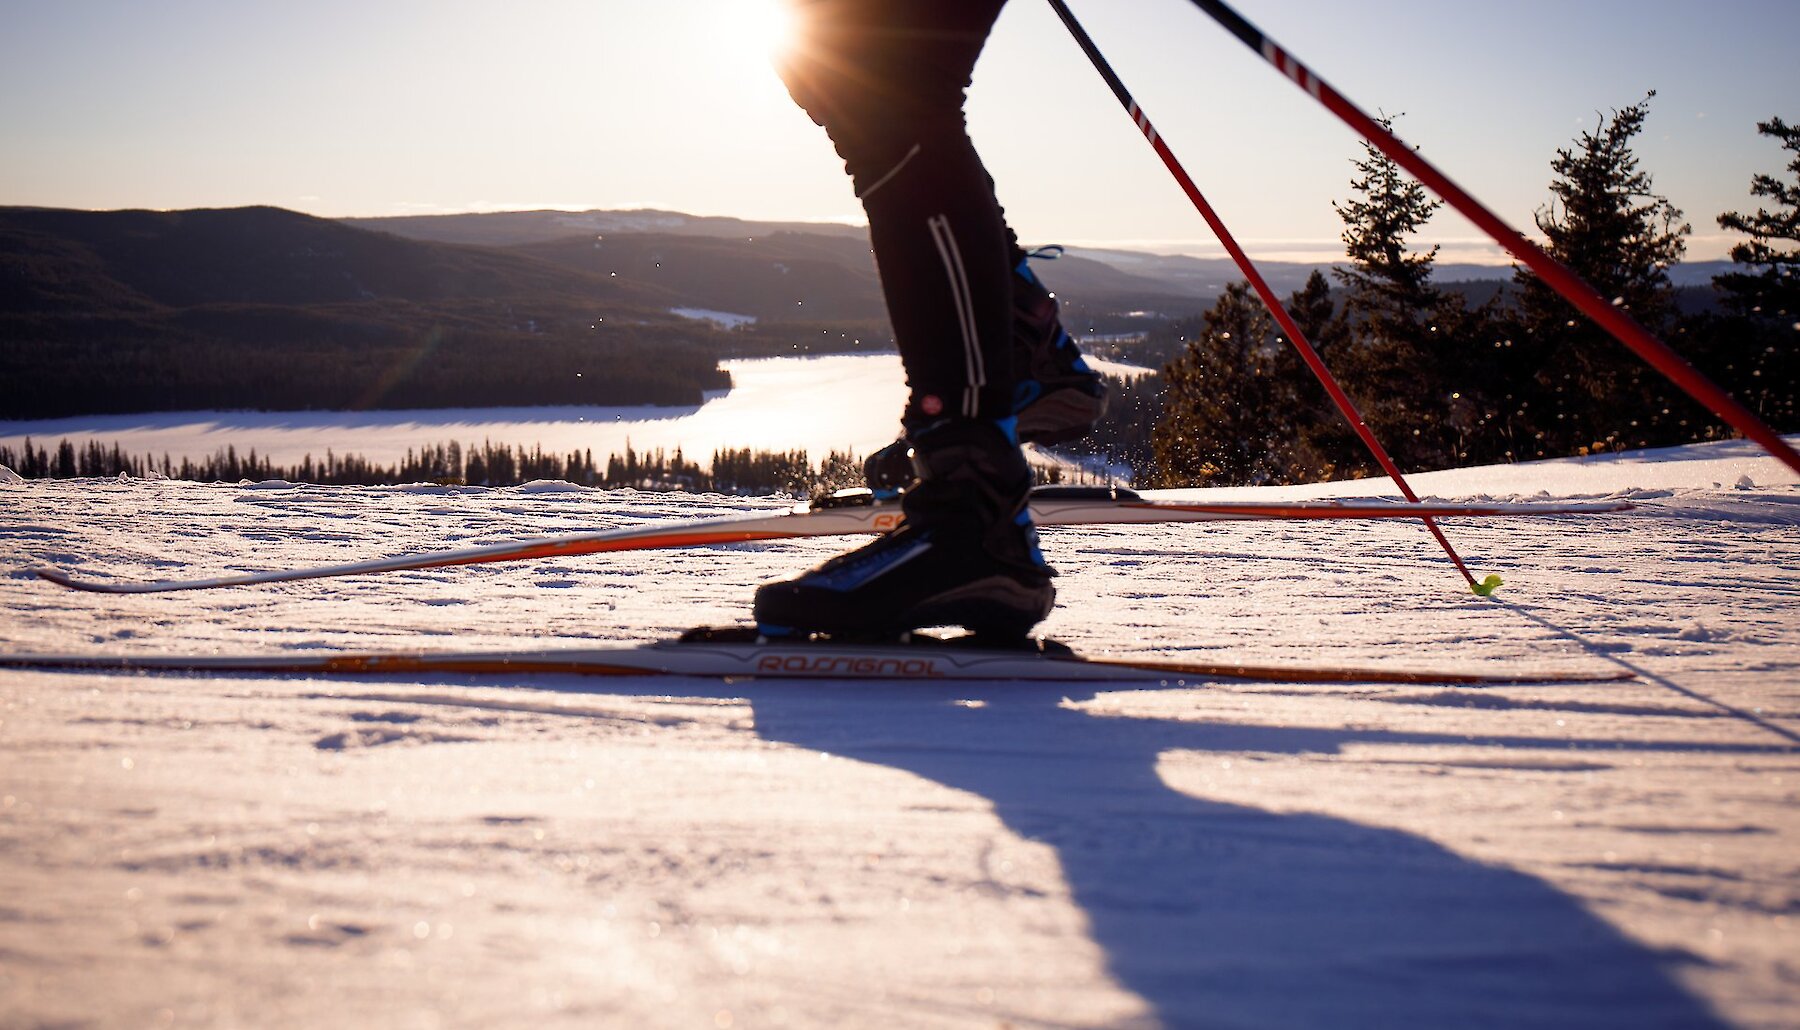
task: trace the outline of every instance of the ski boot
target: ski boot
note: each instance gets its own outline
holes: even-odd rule
[[[1076,345],[1061,324],[1056,300],[1031,271],[1027,258],[1022,254],[1014,270],[1013,295],[1012,362],[1017,382],[1012,411],[1017,420],[1017,436],[1021,442],[1051,444],[1068,442],[1085,436],[1104,413],[1107,392],[1101,376],[1087,365]],[[914,476],[909,442],[903,438],[869,455],[864,468],[867,485],[879,497],[891,497],[908,488]],[[1035,253],[1043,256],[1049,248]]]
[[[935,423],[915,433],[912,446],[917,481],[903,496],[904,525],[861,548],[837,557],[794,579],[766,584],[755,593],[754,618],[764,636],[828,635],[883,638],[928,626],[961,625],[987,638],[1017,640],[1048,615],[1054,602],[1053,570],[1044,563],[1026,505],[1032,478],[1008,419],[1003,423],[955,418]]]
[[[1061,322],[1056,301],[1022,256],[1015,267],[1013,281],[1013,371],[1017,383],[1013,406],[1020,442],[1046,444],[1064,443],[1084,437],[1103,416],[1107,392],[1102,377],[1089,366]]]

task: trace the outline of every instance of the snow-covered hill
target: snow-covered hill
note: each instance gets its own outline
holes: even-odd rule
[[[1469,688],[1223,682],[1111,691],[1016,683],[956,687],[447,676],[371,678],[0,673],[0,1010],[7,1025],[418,1026],[1800,1026],[1800,482],[1777,463],[1735,444],[1418,477],[1423,494],[1631,498],[1640,506],[1624,515],[1445,524],[1475,569],[1508,580],[1494,601],[1469,596],[1416,524],[1270,524],[1096,528],[1045,533],[1063,601],[1045,629],[1091,652],[1418,667],[1630,670],[1632,683]],[[507,647],[630,640],[745,617],[752,586],[830,554],[836,541],[543,561],[239,590],[107,599],[63,592],[24,571],[42,563],[127,578],[297,565],[778,504],[573,489],[342,488],[92,480],[0,482],[0,636],[7,650],[141,652]],[[1382,483],[1278,492],[1390,493]]]

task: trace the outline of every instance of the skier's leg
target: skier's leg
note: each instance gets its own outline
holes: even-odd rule
[[[1105,412],[1107,392],[1102,377],[1087,363],[1070,334],[1064,329],[1056,300],[1030,267],[1028,257],[1008,230],[1010,259],[1013,263],[1012,362],[1014,381],[1013,410],[1018,438],[1023,442],[1053,444],[1073,441],[1087,435]],[[903,437],[871,454],[865,461],[865,482],[880,496],[891,496],[909,487],[915,478],[910,456],[911,444]]]
[[[797,101],[827,130],[851,175],[870,222],[871,240],[911,392],[904,418],[919,483],[906,497],[907,527],[791,581],[766,585],[757,593],[756,620],[767,629],[888,632],[948,622],[1004,632],[1021,632],[1047,615],[1054,596],[1025,508],[1031,478],[1012,426],[1012,246],[988,176],[967,136],[961,104],[976,58],[1004,0],[809,0],[799,5],[803,32],[783,76]]]
[[[850,174],[870,222],[871,241],[912,394],[905,420],[909,426],[946,416],[997,419],[1010,415],[1011,247],[990,179],[966,133],[962,104],[973,67],[1003,0],[799,0],[799,38],[782,72],[796,100],[829,134]]]

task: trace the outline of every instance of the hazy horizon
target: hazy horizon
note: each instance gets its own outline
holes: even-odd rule
[[[332,220],[355,221],[391,218],[444,217],[550,212],[573,214],[604,213],[609,214],[656,213],[681,215],[696,218],[724,218],[750,222],[775,222],[866,229],[867,221],[830,218],[760,218],[733,213],[703,213],[656,207],[604,208],[542,205],[528,208],[502,208],[403,214],[328,214],[289,207],[285,208],[299,213]],[[1127,251],[1155,257],[1191,257],[1229,261],[1229,256],[1215,239],[1176,238],[1170,239],[1103,239],[1059,238],[1032,242],[1032,246],[1055,243],[1075,251]],[[1239,237],[1239,242],[1252,250],[1258,263],[1337,264],[1346,261],[1342,241],[1271,240]],[[1507,269],[1518,263],[1507,252],[1485,240],[1436,238],[1421,244],[1439,246],[1438,265],[1473,265]],[[245,204],[225,208],[215,205],[181,208],[56,208],[100,213],[134,210],[165,211],[236,209],[277,205]],[[1726,255],[1698,256],[1690,251],[1681,263],[1727,261]],[[39,208],[46,205],[0,205]],[[1530,234],[1542,244],[1541,234]]]

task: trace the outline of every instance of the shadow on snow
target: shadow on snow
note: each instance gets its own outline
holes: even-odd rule
[[[1672,967],[1697,957],[1654,953],[1587,912],[1579,901],[1532,876],[1470,860],[1416,835],[1315,814],[1282,814],[1201,799],[1170,789],[1157,774],[1158,755],[1170,749],[1232,753],[1332,753],[1348,742],[1471,743],[1466,737],[1231,726],[1092,716],[1061,704],[1066,687],[887,687],[772,684],[752,688],[757,732],[764,738],[905,771],[986,798],[1011,832],[1054,847],[1067,882],[1119,984],[1140,996],[1163,1024],[1223,1026],[1350,1026],[1717,1027],[1725,1024],[1671,978]],[[1482,742],[1544,748],[1550,741],[1510,739]],[[959,698],[985,701],[983,708],[956,704]]]
[[[1067,885],[1118,983],[1141,998],[1161,1025],[1222,1027],[1347,1027],[1722,1028],[1729,1025],[1673,978],[1678,967],[1707,961],[1692,953],[1652,951],[1586,911],[1581,901],[1530,875],[1466,858],[1418,835],[1316,814],[1285,814],[1195,797],[1170,788],[1157,773],[1158,758],[1166,751],[1331,755],[1350,743],[1569,749],[1568,740],[1373,730],[1265,727],[1091,715],[1063,702],[1090,696],[1077,685],[983,684],[755,683],[748,688],[701,680],[572,678],[531,680],[534,688],[570,693],[750,699],[761,738],[911,773],[986,798],[1009,831],[1055,849]],[[1594,740],[1579,745],[1589,751],[1786,753],[1789,747],[1658,740]],[[522,686],[516,680],[455,677],[460,685]]]

